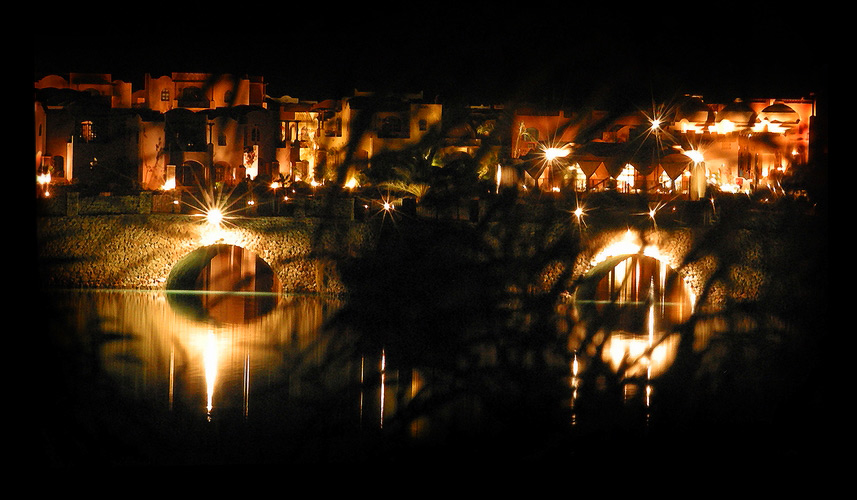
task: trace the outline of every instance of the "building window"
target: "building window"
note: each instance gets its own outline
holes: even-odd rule
[[[397,117],[393,116],[389,116],[382,119],[381,128],[379,132],[379,137],[386,138],[394,138],[401,137],[403,128],[402,121]]]
[[[170,99],[170,94],[169,89],[162,89],[160,98],[162,102],[168,102]]]
[[[93,141],[96,137],[95,129],[94,129],[92,121],[82,121],[81,126],[80,137],[86,142]]]
[[[253,126],[250,131],[250,143],[255,145],[260,143],[261,141],[261,134],[260,130],[258,126]]]

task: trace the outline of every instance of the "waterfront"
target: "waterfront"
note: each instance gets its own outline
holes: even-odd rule
[[[824,228],[799,225],[796,217],[786,217],[771,226],[779,243],[792,242],[792,248],[762,245],[754,263],[777,275],[754,301],[733,297],[732,308],[689,317],[687,311],[668,316],[676,334],[698,333],[704,323],[717,325],[702,345],[665,342],[675,363],[652,379],[653,392],[641,383],[639,365],[618,376],[622,356],[647,351],[647,335],[623,335],[613,342],[581,329],[564,291],[532,291],[532,278],[554,259],[575,257],[576,246],[539,247],[539,254],[494,253],[497,247],[483,248],[448,226],[422,233],[390,224],[377,250],[345,265],[342,276],[352,292],[348,299],[318,295],[282,295],[259,291],[227,295],[230,301],[262,298],[263,308],[230,307],[199,315],[224,296],[196,291],[89,290],[55,291],[43,297],[50,313],[43,315],[52,348],[45,374],[52,385],[46,453],[57,463],[300,463],[423,460],[439,456],[454,462],[467,455],[485,460],[568,461],[580,456],[629,452],[644,442],[655,454],[720,456],[728,447],[748,457],[769,456],[801,461],[815,423],[829,418],[821,404],[820,354],[824,339],[825,279],[817,251],[824,246]],[[645,296],[660,289],[661,271],[646,264],[632,274],[639,277],[625,314],[607,316],[624,330],[646,324]],[[721,253],[724,280],[747,260],[708,243],[708,251]],[[588,340],[591,348],[620,353],[615,360],[591,356],[574,343]],[[687,304],[697,300],[674,296],[661,304]],[[226,313],[242,312],[236,321]]]

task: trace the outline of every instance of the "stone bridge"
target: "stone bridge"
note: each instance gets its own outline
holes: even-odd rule
[[[201,217],[184,214],[120,214],[108,215],[47,216],[37,219],[38,254],[41,285],[52,288],[93,288],[166,289],[171,275],[180,263],[195,251],[216,244],[234,245],[254,253],[268,264],[279,279],[285,293],[337,293],[345,291],[336,273],[336,260],[371,248],[375,235],[372,224],[349,219],[323,220],[318,218],[268,217],[248,217],[227,221],[219,226],[212,226]],[[592,232],[585,239],[585,249],[575,267],[575,274],[584,273],[608,257],[643,252],[676,267],[692,244],[695,230],[685,229],[661,230],[643,236],[623,230]],[[704,270],[685,268],[685,280],[691,285],[704,279]]]
[[[212,226],[200,217],[178,214],[116,215],[43,217],[38,219],[37,230],[40,278],[43,286],[57,288],[97,288],[164,289],[176,266],[196,250],[215,244],[234,245],[254,253],[268,264],[279,278],[285,292],[342,292],[331,262],[338,256],[346,256],[366,247],[370,229],[368,225],[353,221],[322,222],[317,219],[300,219],[280,217],[252,217],[225,223],[218,227]]]

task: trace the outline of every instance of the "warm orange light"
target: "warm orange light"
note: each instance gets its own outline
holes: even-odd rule
[[[208,223],[215,226],[219,226],[223,220],[223,214],[221,210],[216,208],[211,208],[206,214],[206,219]]]
[[[209,413],[213,408],[213,401],[214,389],[217,377],[218,365],[218,344],[214,332],[209,332],[205,342],[203,355],[205,376],[207,399],[207,403],[206,407]]]
[[[569,149],[563,148],[549,147],[544,149],[544,153],[546,161],[551,161],[557,158],[567,157],[570,153]]]
[[[702,153],[698,150],[689,150],[687,151],[683,151],[683,154],[690,158],[693,162],[697,163],[701,163],[704,161],[704,157]]]

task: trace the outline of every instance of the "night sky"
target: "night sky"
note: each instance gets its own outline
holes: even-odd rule
[[[289,11],[253,14],[257,21],[227,28],[223,19],[192,29],[178,29],[176,25],[100,27],[89,51],[57,50],[51,45],[57,41],[40,38],[36,43],[35,74],[100,71],[141,86],[144,73],[159,75],[185,71],[261,75],[267,80],[269,96],[289,95],[307,100],[344,97],[354,90],[424,92],[425,98],[480,104],[521,101],[552,106],[577,106],[615,101],[645,103],[652,100],[662,102],[686,93],[702,94],[708,102],[728,102],[735,98],[774,97],[783,99],[827,92],[827,55],[818,49],[825,45],[814,36],[799,44],[782,41],[780,46],[755,49],[758,32],[772,32],[766,25],[780,28],[785,21],[762,14],[711,13],[703,16],[670,17],[655,11],[627,12],[620,16],[587,8],[551,9],[540,3],[528,9],[519,2],[517,12],[490,4],[468,3],[468,14],[432,7],[414,7],[411,12],[369,22],[343,11],[294,15]]]

